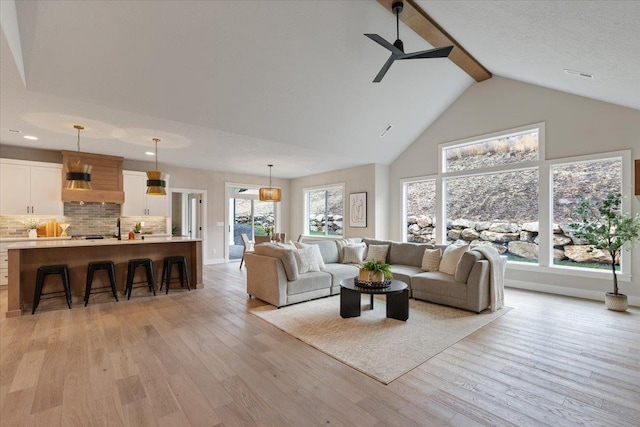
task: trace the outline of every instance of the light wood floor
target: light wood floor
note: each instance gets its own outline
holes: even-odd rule
[[[103,425],[156,426],[329,426],[440,426],[556,426],[573,425],[640,426],[640,309],[618,314],[604,309],[603,303],[507,289],[506,302],[513,310],[387,386],[350,368],[247,313],[245,308],[261,303],[246,296],[244,285],[246,270],[239,271],[237,263],[204,267],[205,289],[150,296],[142,288],[128,301],[112,302],[107,293],[96,297],[86,309],[78,300],[71,310],[65,309],[63,298],[43,301],[36,315],[0,320],[0,426],[98,426]],[[0,309],[5,313],[7,296],[0,291]]]

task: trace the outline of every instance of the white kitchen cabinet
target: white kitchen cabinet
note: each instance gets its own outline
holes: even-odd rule
[[[0,159],[0,191],[2,195],[0,199],[0,214],[5,215],[63,215],[63,204],[61,200],[61,183],[62,165],[59,164]]]
[[[146,173],[133,171],[123,171],[123,187],[125,195],[125,202],[122,206],[122,216],[168,216],[169,208],[169,196],[147,195],[146,193],[147,185],[146,187],[147,178]],[[169,190],[167,187],[167,192],[169,195]]]

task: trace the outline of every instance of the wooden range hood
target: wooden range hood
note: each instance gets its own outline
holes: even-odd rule
[[[63,202],[100,202],[122,204],[124,203],[123,181],[122,166],[124,158],[120,157],[95,154],[62,150],[62,157],[63,166],[62,171],[62,193],[61,197]],[[79,159],[81,163],[87,164],[92,166],[91,177],[91,185],[92,189],[88,191],[65,189],[67,166],[68,162],[77,162]]]

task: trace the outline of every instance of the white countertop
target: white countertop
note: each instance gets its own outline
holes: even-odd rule
[[[141,244],[145,244],[190,242],[201,241],[200,239],[185,237],[145,237],[145,239],[138,239],[130,240],[126,239],[120,240],[114,239],[79,240],[74,240],[68,239],[64,240],[58,239],[52,240],[44,238],[35,239],[17,242],[7,246],[7,250],[16,249],[29,249],[75,247],[100,246],[132,245]]]
[[[72,236],[66,236],[64,237],[39,237],[36,239],[30,239],[27,237],[0,237],[0,243],[20,242],[35,241],[40,241],[63,240],[70,240]]]

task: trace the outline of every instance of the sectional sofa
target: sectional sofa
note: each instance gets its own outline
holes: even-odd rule
[[[247,293],[252,296],[278,307],[327,296],[338,294],[340,290],[339,282],[343,279],[357,276],[359,268],[357,264],[342,263],[345,240],[305,240],[304,244],[317,245],[324,264],[319,271],[299,272],[294,249],[270,244],[255,245],[254,253],[246,253],[245,258],[247,273]],[[441,271],[426,271],[422,269],[425,250],[437,248],[443,253],[447,246],[419,244],[367,239],[349,239],[348,245],[364,245],[367,250],[372,246],[388,246],[385,262],[389,263],[395,279],[408,283],[410,294],[413,298],[473,311],[478,313],[489,307],[489,286],[490,262],[479,252],[472,249],[464,253],[451,275]],[[503,269],[506,265],[506,259],[503,259]]]

